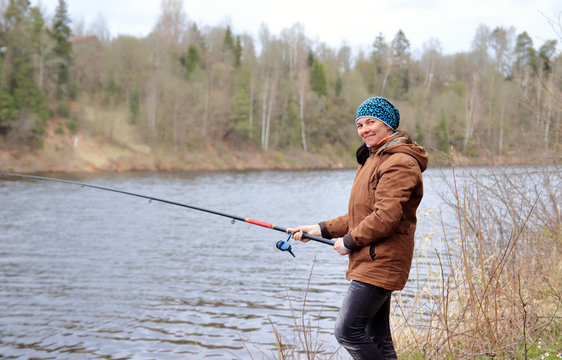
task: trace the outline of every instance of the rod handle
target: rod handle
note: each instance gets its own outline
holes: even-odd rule
[[[334,240],[312,235],[305,233],[303,233],[303,237],[308,239],[312,240],[333,246],[335,242]]]
[[[335,240],[323,238],[323,237],[311,235],[303,232],[303,237],[307,239],[334,246]],[[272,229],[283,232],[289,234],[288,228],[272,225]]]

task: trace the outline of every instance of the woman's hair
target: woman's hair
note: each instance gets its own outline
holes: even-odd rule
[[[364,165],[366,161],[370,154],[369,148],[367,147],[365,143],[364,143],[357,149],[356,153],[356,157],[357,161],[360,165]]]

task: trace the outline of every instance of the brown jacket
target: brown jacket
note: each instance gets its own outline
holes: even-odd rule
[[[416,211],[423,195],[423,186],[422,173],[427,167],[428,158],[425,149],[409,139],[404,133],[394,135],[382,144],[370,149],[370,155],[365,164],[359,166],[350,194],[348,211],[346,215],[321,223],[322,235],[329,238],[344,237],[344,244],[350,250],[348,271],[345,277],[349,280],[358,280],[390,290],[400,290],[404,287],[409,275],[414,249],[414,235],[416,227]]]

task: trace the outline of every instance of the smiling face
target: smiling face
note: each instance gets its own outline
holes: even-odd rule
[[[387,136],[392,134],[393,130],[388,126],[381,121],[373,117],[363,117],[356,120],[356,122],[358,135],[360,136],[367,146],[375,146],[383,139]]]

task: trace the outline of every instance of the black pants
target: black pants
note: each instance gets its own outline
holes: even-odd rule
[[[377,359],[397,359],[392,340],[389,321],[391,295],[392,291],[358,281],[352,281],[345,296],[337,318],[335,329],[335,335],[338,341],[356,360]]]

